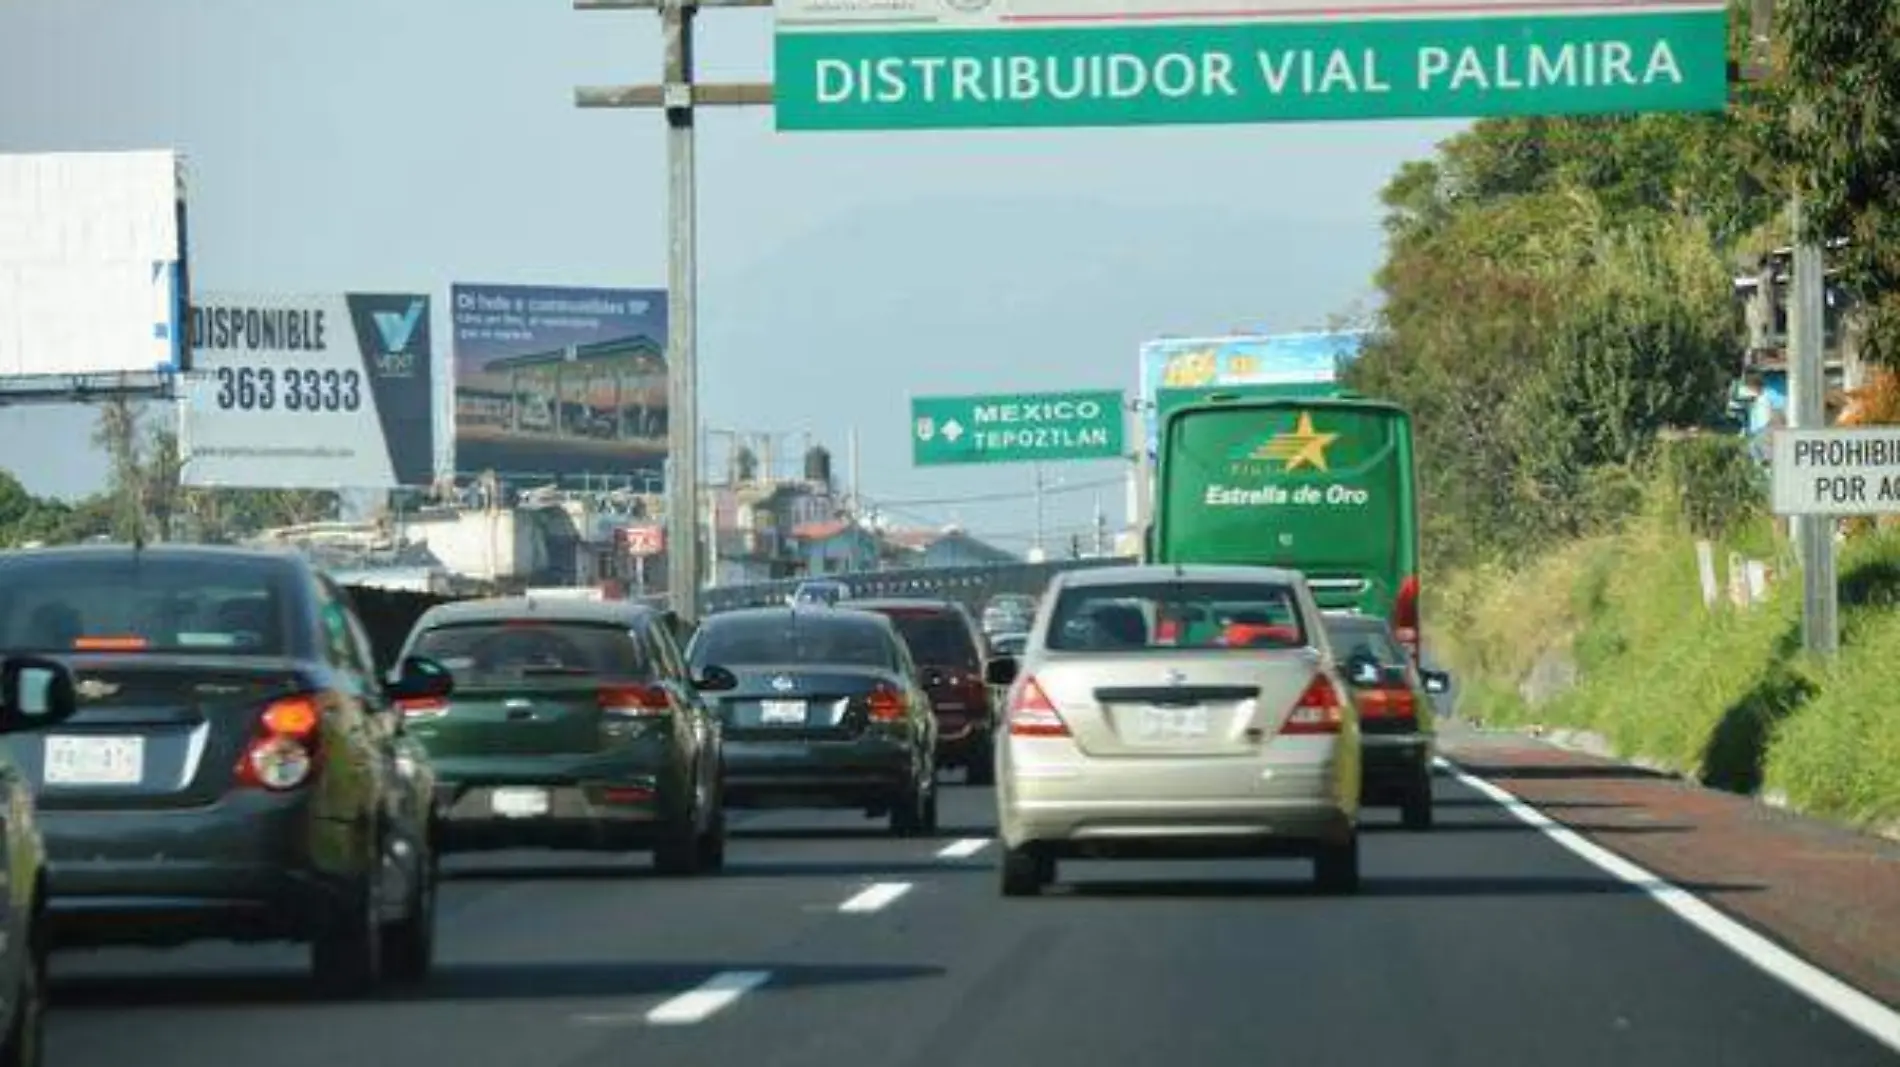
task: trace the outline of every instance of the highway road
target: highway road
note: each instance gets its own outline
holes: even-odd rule
[[[1441,1065],[1455,1067],[1892,1065],[1895,1055],[1458,781],[1440,777],[1440,830],[1407,835],[1381,810],[1370,815],[1362,896],[1335,900],[1310,894],[1305,863],[1070,864],[1050,897],[1007,901],[998,896],[990,792],[946,782],[939,839],[895,840],[855,814],[770,813],[737,819],[726,876],[679,882],[650,876],[643,860],[538,853],[455,859],[443,900],[440,971],[423,990],[362,1004],[323,1004],[308,994],[301,951],[220,946],[58,958],[49,1067],[198,1067],[246,1055],[278,1067],[624,1067],[629,1063],[771,1067],[1047,1065],[1054,1067]]]

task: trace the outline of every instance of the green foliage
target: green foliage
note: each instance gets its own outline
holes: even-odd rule
[[[1660,452],[1664,475],[1681,505],[1689,531],[1699,537],[1719,540],[1730,537],[1762,514],[1762,503],[1768,488],[1762,466],[1741,439],[1699,435],[1669,442]]]
[[[1777,7],[1777,31],[1783,45],[1786,98],[1804,110],[1802,126],[1778,145],[1782,157],[1800,170],[1811,234],[1820,239],[1847,237],[1850,243],[1839,258],[1847,287],[1859,298],[1867,316],[1866,353],[1891,365],[1900,365],[1900,179],[1900,25],[1900,6],[1889,0],[1785,0]]]

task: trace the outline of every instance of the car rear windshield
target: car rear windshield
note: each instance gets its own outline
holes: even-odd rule
[[[1295,591],[1289,585],[1256,582],[1183,581],[1083,586],[1064,591],[1058,600],[1044,644],[1049,650],[1071,652],[1123,652],[1147,649],[1279,649],[1304,647],[1308,642]]]
[[[787,612],[778,614],[723,619],[716,616],[705,621],[694,641],[689,655],[696,670],[711,665],[734,668],[756,665],[808,664],[857,666],[890,669],[896,665],[890,634],[876,619],[829,613]]]
[[[419,637],[412,652],[438,661],[450,670],[459,685],[470,686],[517,682],[534,677],[566,677],[645,681],[651,678],[650,664],[642,646],[627,628],[606,623],[534,620],[506,620],[453,624],[432,628]]]
[[[899,611],[889,613],[890,618],[909,648],[913,659],[921,665],[975,669],[978,663],[978,654],[968,628],[959,617],[941,612],[912,612]]]
[[[209,654],[266,657],[286,655],[289,648],[291,570],[278,561],[235,556],[189,559],[128,555],[85,559],[17,559],[0,568],[0,647],[25,652],[99,651]]]
[[[1409,660],[1385,624],[1356,620],[1336,621],[1328,620],[1327,627],[1336,660],[1343,663],[1361,657],[1369,658],[1383,667],[1404,666]]]

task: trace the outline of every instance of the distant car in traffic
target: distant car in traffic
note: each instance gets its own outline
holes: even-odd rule
[[[1349,893],[1359,886],[1358,816],[1360,760],[1356,714],[1330,655],[1318,609],[1300,573],[1278,569],[1212,566],[1120,566],[1059,574],[1052,586],[1053,607],[1031,636],[1024,657],[992,660],[990,681],[1010,687],[998,760],[998,817],[1004,852],[1000,873],[1004,895],[1034,895],[1057,879],[1059,860],[1253,855],[1311,857],[1322,890]]]
[[[991,598],[984,607],[981,616],[981,628],[987,636],[1001,633],[1026,631],[1032,623],[1037,607],[1037,598],[1026,594],[999,594]]]
[[[703,621],[687,653],[694,670],[703,676],[720,669],[733,674],[736,685],[716,695],[725,738],[725,795],[728,806],[744,808],[862,808],[871,818],[888,816],[892,833],[908,836],[935,832],[938,816],[935,755],[937,724],[919,669],[891,621],[882,615],[846,608],[823,610],[775,606],[716,614]]]
[[[1020,656],[1025,650],[1029,636],[1027,632],[1017,631],[992,635],[989,639],[990,654],[997,656]]]
[[[410,731],[428,752],[436,771],[444,851],[532,848],[649,852],[663,875],[691,875],[723,867],[726,841],[720,786],[720,726],[702,691],[731,683],[730,677],[692,678],[666,613],[631,602],[525,598],[464,601],[433,607],[415,625],[405,652],[439,661],[456,676],[454,699],[406,702],[403,707]]]
[[[854,600],[852,607],[890,617],[918,666],[937,721],[937,766],[964,768],[968,785],[988,785],[994,782],[994,743],[996,720],[991,688],[985,678],[986,642],[965,608],[954,600],[894,599]]]
[[[6,932],[0,944],[0,1067],[40,1067],[44,1046],[44,1015],[48,991],[47,958],[50,932],[44,918],[45,845],[36,817],[32,786],[11,761],[0,756],[0,796],[11,816],[0,821],[0,845],[6,857],[7,890],[0,894],[0,928]],[[0,669],[0,735],[14,735],[54,727],[70,718],[77,706],[72,674],[57,660],[10,655]]]
[[[318,982],[338,993],[362,993],[386,977],[420,981],[433,962],[437,870],[428,760],[403,734],[397,702],[447,697],[454,681],[440,666],[417,658],[386,684],[347,594],[300,556],[231,548],[114,546],[0,554],[0,648],[62,657],[75,674],[78,710],[54,732],[7,739],[14,759],[36,786],[46,847],[52,946],[175,945],[202,939],[306,941]]]
[[[842,601],[851,599],[851,590],[845,582],[834,580],[814,580],[800,583],[786,600],[789,606],[824,606],[835,605]]]
[[[1436,751],[1433,697],[1449,689],[1449,676],[1442,672],[1417,669],[1388,621],[1364,614],[1327,614],[1325,624],[1336,659],[1347,676],[1359,714],[1362,756],[1362,803],[1399,806],[1407,829],[1426,831],[1433,825],[1433,761]]]

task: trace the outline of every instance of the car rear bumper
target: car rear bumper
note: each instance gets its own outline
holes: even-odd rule
[[[870,807],[887,804],[910,788],[917,759],[909,745],[888,738],[864,738],[842,741],[752,741],[727,739],[724,746],[723,794],[727,805],[736,808],[798,807]]]
[[[1210,853],[1308,852],[1320,842],[1339,842],[1353,835],[1357,820],[1357,792],[1350,766],[1275,763],[1248,759],[1142,759],[1034,762],[1011,758],[1005,768],[998,802],[1002,836],[1012,848],[1034,840],[1060,853],[1141,855],[1204,851]]]
[[[1423,780],[1428,781],[1435,748],[1433,740],[1428,734],[1362,735],[1361,759],[1362,763],[1362,795],[1368,800],[1407,795]]]
[[[530,778],[523,781],[437,782],[438,843],[444,852],[529,848],[618,851],[651,848],[667,829],[681,824],[692,810],[687,785],[658,776],[629,776],[611,781],[552,785]],[[539,798],[524,808],[517,798]]]
[[[207,808],[167,811],[41,811],[38,822],[47,847],[48,916],[55,946],[176,945],[203,939],[306,940],[336,920],[341,904],[372,869],[373,843],[365,828],[351,822],[315,819],[307,797],[258,794],[235,794]]]

